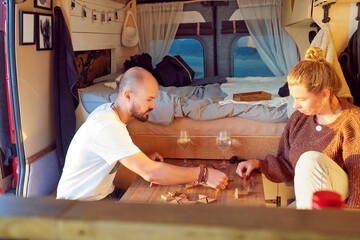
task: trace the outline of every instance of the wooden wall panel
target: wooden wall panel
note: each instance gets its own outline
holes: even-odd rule
[[[91,50],[106,49],[111,49],[120,47],[118,43],[120,42],[120,35],[114,34],[109,34],[83,33],[73,33],[73,43],[75,51],[88,50],[91,46]]]
[[[123,22],[112,22],[114,21],[101,23],[98,21],[93,21],[92,19],[88,18],[84,18],[80,16],[71,16],[72,27],[72,31],[78,33],[91,33],[116,34],[120,35],[122,31],[123,26]]]
[[[259,159],[263,158],[268,154],[276,154],[277,152],[280,137],[264,136],[231,136],[232,142],[230,148],[225,152],[225,156],[228,160],[232,156],[236,155],[240,158],[255,159]],[[177,145],[176,136],[136,135],[132,137],[133,141],[146,155],[156,151],[166,158],[182,158],[185,156],[183,150]],[[186,158],[203,159],[222,159],[223,155],[216,144],[216,137],[208,136],[191,136],[191,142],[186,151]]]

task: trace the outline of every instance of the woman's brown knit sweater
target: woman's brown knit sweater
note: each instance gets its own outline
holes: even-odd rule
[[[318,124],[316,124],[314,115],[308,116],[297,111],[293,114],[286,125],[280,141],[277,157],[268,154],[265,159],[260,161],[260,169],[270,181],[277,182],[294,181],[294,169],[300,156],[305,152],[310,151],[317,151],[323,153],[332,159],[349,174],[349,189],[350,195],[347,201],[347,207],[352,208],[360,208],[360,108],[348,103],[344,101],[340,101],[342,109],[341,114],[335,121],[327,125],[322,125],[322,130],[318,131],[315,129]]]

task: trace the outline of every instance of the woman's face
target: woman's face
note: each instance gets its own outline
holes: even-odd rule
[[[306,115],[313,115],[320,114],[323,110],[327,101],[326,96],[323,92],[317,95],[313,93],[308,91],[306,87],[302,85],[292,85],[294,86],[289,86],[289,90],[291,95],[294,99],[294,102],[293,107],[301,112]]]

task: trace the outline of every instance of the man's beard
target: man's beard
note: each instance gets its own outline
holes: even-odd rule
[[[138,105],[134,102],[131,107],[130,110],[131,116],[135,118],[135,119],[140,121],[142,122],[146,122],[148,120],[149,116],[149,114],[147,116],[146,113],[150,113],[150,112],[154,109],[150,108],[146,111],[143,113],[138,112],[136,109],[136,108]]]

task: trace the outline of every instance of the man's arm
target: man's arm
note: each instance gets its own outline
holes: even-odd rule
[[[170,185],[179,184],[197,181],[199,176],[200,171],[200,167],[185,167],[177,166],[155,161],[153,161],[147,157],[144,153],[141,152],[122,159],[120,161],[124,166],[138,174],[142,177],[147,181],[156,183],[162,185]],[[228,182],[228,177],[223,172],[210,168],[207,170],[209,171],[208,178],[206,184],[214,188],[223,189],[227,186]]]

